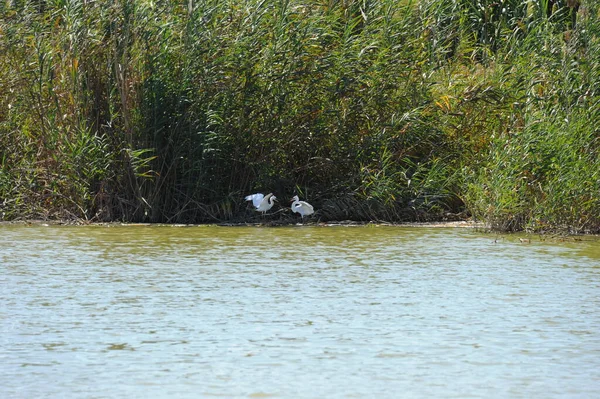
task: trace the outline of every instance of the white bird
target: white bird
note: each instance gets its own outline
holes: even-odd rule
[[[273,207],[276,198],[271,192],[265,196],[261,193],[249,195],[245,197],[245,201],[252,201],[253,205],[256,209],[256,211],[262,212],[264,216],[264,214]]]
[[[300,201],[298,196],[295,196],[291,199],[294,201],[291,206],[291,210],[295,213],[300,213],[302,220],[304,216],[306,216],[310,215],[314,213],[314,209],[313,206],[308,203],[304,201]]]

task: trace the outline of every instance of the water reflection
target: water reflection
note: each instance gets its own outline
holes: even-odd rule
[[[105,226],[75,227],[1,226],[1,317],[0,392],[8,398],[51,397],[252,397],[334,398],[357,397],[485,397],[593,397],[600,387],[599,247],[596,242],[520,241],[515,236],[496,237],[465,229],[433,229],[385,227],[315,227],[261,228]]]

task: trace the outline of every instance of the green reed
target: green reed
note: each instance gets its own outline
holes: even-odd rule
[[[547,2],[422,0],[409,1],[193,0],[181,2],[55,0],[2,2],[0,6],[0,218],[7,219],[39,217],[98,221],[201,222],[254,220],[242,197],[253,191],[275,192],[284,201],[298,191],[316,207],[320,220],[435,220],[472,215],[502,229],[599,230],[598,125],[599,48],[598,6],[583,0],[574,31],[568,4],[559,2],[548,14]],[[281,211],[272,217],[287,220],[293,215]]]

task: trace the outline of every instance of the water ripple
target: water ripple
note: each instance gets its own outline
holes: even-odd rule
[[[285,228],[258,228],[103,226],[76,227],[0,226],[4,242],[0,250],[0,320],[0,392],[3,398],[109,398],[131,396],[165,397],[290,398],[408,397],[481,398],[592,398],[600,389],[600,255],[598,242],[557,242],[533,240],[525,246],[515,236],[493,237],[468,230],[383,227]]]

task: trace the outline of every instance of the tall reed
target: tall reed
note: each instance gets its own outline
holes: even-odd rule
[[[597,168],[598,134],[598,5],[585,0],[575,15],[567,2],[556,2],[550,13],[546,1],[516,2],[428,0],[380,1],[278,0],[102,1],[3,1],[0,7],[0,215],[2,219],[41,217],[97,221],[202,222],[253,220],[243,196],[254,191],[274,191],[281,199],[300,193],[317,207],[320,220],[344,219],[402,221],[459,218],[471,214],[501,229],[554,229],[595,232],[600,228]],[[284,219],[292,215],[281,212],[272,217]],[[569,22],[577,14],[577,29]]]

